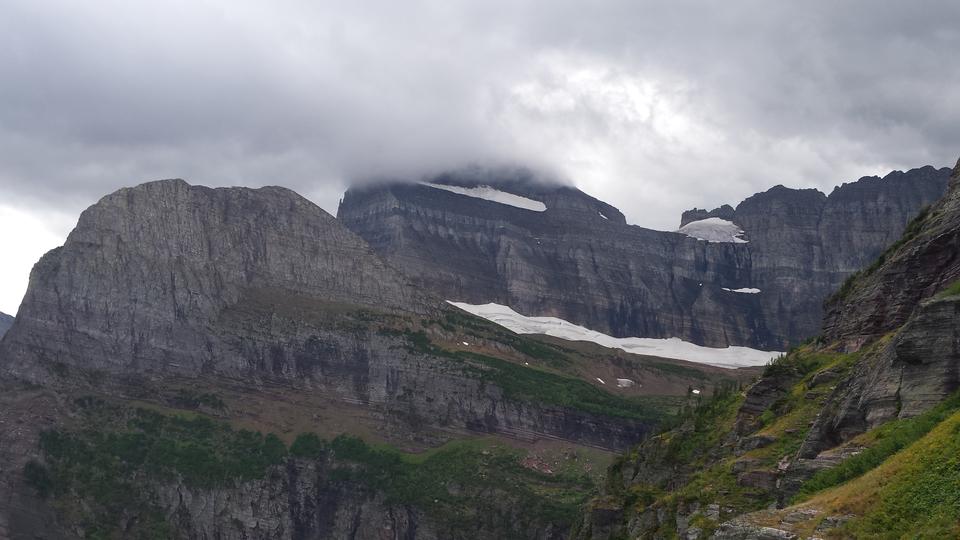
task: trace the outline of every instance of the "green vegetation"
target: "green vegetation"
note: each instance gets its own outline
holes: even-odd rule
[[[715,502],[737,514],[758,510],[767,506],[774,500],[775,494],[758,485],[739,481],[739,471],[753,470],[772,471],[783,457],[795,455],[812,422],[835,384],[845,376],[856,362],[858,355],[829,353],[803,346],[775,360],[766,368],[767,388],[782,387],[783,395],[766,410],[758,414],[751,435],[769,438],[769,443],[744,453],[736,451],[736,438],[732,437],[745,396],[735,384],[722,385],[710,399],[690,400],[669,428],[641,445],[615,463],[608,472],[607,497],[593,501],[590,506],[623,507],[628,517],[646,509],[667,517],[656,530],[645,530],[640,536],[675,536],[673,517],[681,506],[688,510],[696,502],[701,509]],[[691,517],[691,523],[709,534],[719,525],[701,512]],[[648,482],[624,482],[622,478],[634,476],[648,478]],[[742,459],[749,464],[747,469],[736,469]],[[747,416],[742,419],[749,425],[751,418]],[[671,471],[666,477],[662,471]]]
[[[460,358],[480,364],[484,367],[480,372],[482,380],[489,381],[502,389],[507,397],[518,400],[531,401],[566,407],[600,415],[636,419],[659,423],[663,418],[666,411],[637,399],[631,399],[608,393],[580,379],[560,375],[516,364],[492,357],[474,353],[460,352]]]
[[[168,416],[144,409],[134,409],[126,421],[125,429],[119,431],[91,429],[78,433],[51,431],[41,434],[41,450],[58,466],[54,470],[55,485],[63,486],[62,480],[68,477],[75,480],[97,482],[98,470],[109,469],[117,476],[124,477],[141,470],[155,477],[168,479],[181,478],[188,486],[213,487],[224,485],[236,479],[243,480],[261,478],[269,466],[280,463],[286,455],[286,448],[277,437],[243,430],[235,432],[227,426],[203,417]]]
[[[42,498],[46,499],[50,495],[53,485],[53,481],[48,471],[42,464],[32,459],[25,464],[24,473],[25,481],[36,490],[38,495]]]
[[[960,409],[960,394],[958,392],[934,408],[916,417],[889,422],[866,434],[864,441],[872,441],[871,446],[860,453],[845,460],[835,467],[821,471],[805,482],[793,501],[800,502],[810,498],[814,494],[825,489],[839,485],[862,475],[879,466],[891,456],[908,447],[923,437],[947,418]]]
[[[164,415],[147,409],[131,409],[110,405],[97,398],[80,398],[75,403],[84,415],[81,428],[74,431],[48,431],[41,434],[40,445],[46,464],[35,461],[28,462],[23,472],[26,480],[43,497],[53,497],[61,508],[83,529],[87,538],[170,538],[172,533],[163,514],[146,497],[141,485],[143,475],[161,481],[180,479],[189,486],[208,487],[227,485],[236,480],[262,478],[268,467],[283,462],[287,450],[278,437],[245,431],[234,431],[224,424],[196,415]],[[125,524],[123,517],[132,515],[138,518]]]
[[[814,352],[807,348],[802,347],[793,350],[788,354],[782,354],[768,363],[764,368],[763,377],[767,378],[788,375],[794,375],[802,377],[822,368],[828,363],[835,359],[835,355],[831,353]]]
[[[202,407],[206,407],[215,410],[221,410],[225,409],[226,405],[220,397],[212,393],[200,393],[186,389],[179,389],[176,394],[172,399],[173,404],[178,407],[190,409],[196,409]]]
[[[673,433],[669,432],[663,436],[666,443],[665,459],[668,464],[694,465],[703,463],[704,450],[719,445],[721,440],[731,429],[736,416],[736,412],[743,400],[743,396],[735,385],[729,384],[720,388],[711,398],[706,400],[698,399],[694,405],[685,407],[675,421],[675,425],[680,427]]]
[[[391,448],[372,446],[355,437],[339,436],[329,443],[329,449],[337,462],[349,462],[359,466],[342,466],[335,469],[333,477],[336,481],[358,482],[385,492],[389,500],[421,508],[452,527],[477,526],[490,531],[499,531],[498,535],[523,536],[522,531],[536,523],[570,524],[577,518],[580,506],[594,490],[593,481],[582,472],[559,471],[551,475],[521,466],[522,454],[518,451],[480,441],[456,441],[422,455],[405,455]],[[495,493],[494,500],[481,495]]]
[[[580,507],[597,489],[589,473],[590,465],[575,455],[552,465],[525,463],[525,453],[480,439],[455,441],[421,454],[406,454],[386,445],[371,445],[358,438],[342,435],[328,442],[309,432],[298,436],[288,450],[276,436],[232,429],[229,425],[194,413],[163,414],[152,410],[115,405],[96,398],[85,398],[75,401],[82,415],[77,429],[43,432],[40,443],[44,461],[29,461],[23,470],[24,478],[41,497],[53,499],[58,508],[68,513],[89,538],[169,538],[171,533],[145,485],[176,482],[200,489],[232,487],[239,482],[269,478],[268,469],[286,463],[290,457],[315,463],[318,468],[326,468],[324,489],[345,490],[369,489],[384,494],[388,502],[414,506],[451,530],[462,527],[489,532],[491,537],[522,538],[548,526],[567,527],[578,517]],[[131,529],[129,516],[138,516]]]
[[[487,355],[466,351],[451,351],[435,346],[424,332],[406,332],[386,331],[405,337],[412,351],[455,360],[482,380],[500,387],[510,399],[561,406],[601,415],[658,422],[671,413],[661,405],[662,400],[631,399],[606,392],[578,378],[563,375],[530,366],[523,366]]]
[[[943,298],[951,296],[960,295],[960,280],[957,280],[941,291],[936,295],[936,298]]]
[[[832,535],[836,537],[893,539],[908,538],[927,539],[960,538],[960,412],[955,412],[926,435],[890,458],[876,469],[839,487],[817,495],[811,502],[839,513],[851,513],[857,516]]]

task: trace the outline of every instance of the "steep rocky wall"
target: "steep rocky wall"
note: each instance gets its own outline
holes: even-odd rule
[[[423,517],[415,508],[387,502],[383,494],[363,486],[346,482],[334,482],[329,479],[330,472],[322,463],[290,459],[286,465],[272,469],[264,480],[245,482],[230,489],[206,489],[192,488],[180,483],[152,486],[155,504],[175,520],[172,524],[179,537],[192,539],[219,538],[227,540],[320,539],[378,540],[383,538],[428,540],[440,538],[436,526]]]
[[[948,194],[929,209],[895,248],[831,299],[827,306],[823,327],[827,341],[840,341],[845,348],[853,349],[904,324],[920,303],[960,278],[960,162],[952,174]]]
[[[616,223],[595,213],[585,214],[552,207],[541,213],[469,198],[424,186],[396,185],[387,188],[347,192],[339,218],[420,286],[448,299],[477,303],[495,302],[505,304],[525,314],[556,316],[614,335],[681,336],[696,342],[723,345],[731,342],[764,344],[775,349],[772,333],[760,320],[760,296],[731,293],[722,289],[747,287],[750,264],[749,251],[741,245],[704,243],[676,233],[663,233]]]
[[[817,418],[799,453],[801,457],[812,458],[822,451],[838,445],[889,420],[915,416],[941,402],[960,387],[960,327],[957,323],[960,312],[960,296],[956,295],[924,302],[905,325],[897,333],[864,356],[851,375],[840,383],[830,397],[828,404]]]
[[[945,189],[948,171],[927,167],[880,178],[867,178],[838,188],[828,197],[814,190],[796,190],[778,187],[745,200],[735,209],[717,209],[744,229],[749,243],[705,243],[677,234],[629,226],[594,199],[571,188],[528,187],[522,180],[484,181],[546,203],[546,212],[533,212],[424,186],[395,184],[349,190],[341,204],[337,217],[419,286],[447,299],[476,303],[505,303],[523,314],[555,316],[616,336],[675,337],[711,346],[744,345],[778,350],[819,332],[823,300],[844,278],[878,255],[922,206],[938,199]],[[759,288],[760,294],[738,294],[723,289]],[[440,180],[467,186],[470,180],[452,177]],[[714,213],[686,213],[684,221]]]
[[[12,325],[14,321],[14,317],[11,316],[4,313],[0,312],[0,339]]]
[[[208,330],[222,309],[239,301],[247,290],[291,291],[302,297],[393,310],[428,313],[433,302],[415,293],[398,274],[384,265],[362,240],[340,226],[330,215],[298,195],[284,188],[240,189],[213,189],[191,186],[180,180],[169,180],[123,189],[108,196],[84,212],[64,246],[50,251],[36,264],[17,320],[0,345],[4,371],[29,377],[40,361],[99,368],[178,369],[187,372],[232,368]]]
[[[732,220],[734,216],[735,210],[732,206],[726,204],[722,206],[709,211],[705,209],[695,208],[682,213],[680,225],[681,228],[691,222],[710,218],[714,217],[726,220]]]
[[[47,254],[33,269],[30,285],[15,325],[0,343],[0,373],[32,382],[69,388],[109,377],[224,376],[254,381],[271,379],[300,389],[311,389],[348,403],[363,403],[370,415],[381,415],[414,432],[420,426],[506,434],[521,438],[558,437],[606,448],[622,448],[637,441],[649,428],[649,422],[602,416],[507,395],[484,377],[493,368],[415,349],[403,331],[455,309],[408,286],[403,277],[380,261],[363,241],[317,207],[291,191],[280,188],[213,190],[176,181],[163,181],[121,190],[86,210],[64,246]]]

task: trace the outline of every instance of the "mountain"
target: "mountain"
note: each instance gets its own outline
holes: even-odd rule
[[[116,191],[86,210],[62,247],[50,251],[35,265],[17,319],[0,342],[0,425],[13,427],[0,432],[0,532],[15,537],[83,537],[380,538],[387,530],[408,538],[565,537],[614,452],[633,445],[670,417],[691,395],[746,380],[753,373],[631,354],[587,344],[521,336],[456,308],[412,284],[337,220],[293,191],[278,187],[212,189],[167,179]]]
[[[12,325],[15,318],[4,313],[0,312],[0,339],[4,334]]]
[[[683,213],[680,233],[655,231],[626,224],[622,213],[574,188],[541,182],[525,173],[447,174],[418,184],[386,183],[349,189],[341,203],[337,217],[391,264],[409,276],[416,285],[445,299],[474,304],[497,303],[528,316],[553,316],[616,337],[677,338],[714,347],[737,345],[777,351],[817,333],[824,299],[852,273],[867,264],[900,235],[909,221],[924,207],[944,195],[950,170],[928,167],[867,178],[838,187],[828,196],[816,190],[796,190],[779,186],[746,199],[735,208],[724,206],[712,211],[694,210]]]
[[[960,356],[956,348],[960,307],[960,167],[958,161],[945,196],[911,222],[903,235],[866,268],[855,274],[828,300],[821,335],[768,366],[760,378],[742,392],[726,391],[688,411],[679,426],[652,437],[618,460],[609,471],[605,492],[590,503],[575,538],[651,538],[664,537],[732,539],[849,538],[956,538],[960,532],[960,508],[956,504],[960,475],[956,465],[960,417]]]
[[[702,313],[740,314],[766,294],[756,281],[718,281],[800,255],[759,251],[762,243],[808,241],[842,221],[864,236],[826,235],[821,242],[860,248],[818,259],[844,265],[886,234],[885,224],[924,196],[896,194],[940,172],[919,170],[838,188],[831,196],[777,188],[738,204],[733,215],[697,214],[676,234],[630,227],[615,209],[580,192],[521,175],[499,185],[481,171],[419,185],[370,187],[362,192],[396,225],[378,248],[302,197],[284,188],[205,188],[174,179],[148,183],[108,195],[83,213],[66,243],[38,261],[14,324],[0,342],[0,538],[468,538],[747,537],[838,532],[918,534],[914,521],[938,538],[955,533],[955,434],[960,415],[957,387],[955,258],[960,164],[946,196],[904,228],[904,236],[830,297],[821,336],[761,369],[731,370],[539,335],[520,335],[444,301],[456,299],[405,272],[429,245],[439,261],[436,281],[467,289],[491,246],[504,250],[502,271],[550,302],[563,294],[575,306],[589,300],[579,283],[612,295],[636,276],[714,274],[693,292],[703,298],[731,296]],[[486,307],[522,326],[555,324],[567,338],[590,330]],[[814,290],[821,274],[787,265],[783,282]],[[737,328],[737,320],[705,319],[689,326],[704,335]],[[629,340],[600,341],[634,350],[656,350]],[[398,243],[410,247],[384,259],[382,248]],[[571,259],[591,270],[563,276]],[[423,229],[406,228],[408,211],[418,215]],[[525,264],[531,259],[556,272],[539,274]],[[568,281],[566,290],[551,289],[557,275]],[[493,291],[501,280],[498,269],[488,283]],[[491,219],[504,230],[490,237]]]

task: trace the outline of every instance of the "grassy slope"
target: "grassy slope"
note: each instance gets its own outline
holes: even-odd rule
[[[936,539],[960,537],[960,410],[952,413],[916,441],[895,453],[861,476],[857,476],[836,487],[820,492],[801,504],[762,517],[757,521],[773,525],[780,516],[798,509],[814,509],[820,512],[817,516],[795,525],[792,530],[799,534],[811,534],[825,515],[846,516],[850,519],[841,527],[828,533],[831,538],[911,538]],[[868,435],[873,438],[896,437],[895,432],[906,430],[908,425],[901,422],[896,426],[884,426]]]
[[[920,440],[894,456],[873,471],[841,487],[818,496],[812,503],[840,513],[851,513],[859,516],[846,525],[839,534],[851,534],[861,537],[890,538],[954,538],[960,535],[960,413],[955,413]]]
[[[767,368],[766,376],[790,376],[798,381],[784,397],[776,402],[761,416],[762,426],[754,435],[772,436],[776,441],[769,445],[736,456],[729,437],[744,399],[742,392],[722,393],[688,411],[677,426],[644,443],[616,462],[608,475],[610,479],[605,497],[592,501],[592,507],[624,507],[626,517],[648,509],[659,509],[672,516],[681,505],[689,508],[693,502],[702,507],[715,502],[739,514],[764,508],[774,501],[774,494],[739,484],[733,468],[736,461],[743,459],[754,461],[758,469],[773,469],[782,458],[794,455],[836,381],[812,383],[817,375],[829,371],[841,377],[852,367],[859,355],[829,353],[805,347],[793,352]],[[620,481],[623,469],[642,458],[651,467],[677,471],[677,477],[670,479],[680,485],[670,487],[639,482],[625,484]],[[692,524],[710,533],[719,523],[700,515],[694,517]],[[668,536],[675,533],[671,517],[664,526],[654,532]]]

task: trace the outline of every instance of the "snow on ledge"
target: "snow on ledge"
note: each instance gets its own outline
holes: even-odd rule
[[[487,185],[483,185],[476,187],[467,188],[433,183],[421,182],[422,185],[455,193],[467,196],[486,200],[519,208],[540,212],[546,211],[546,205],[542,202],[499,190]]]
[[[757,294],[761,292],[761,290],[756,288],[746,288],[732,289],[724,287],[723,286],[722,290],[730,292],[748,294]]]
[[[762,351],[746,347],[710,348],[683,341],[678,338],[659,339],[630,337],[618,338],[594,331],[555,317],[528,317],[520,314],[509,307],[493,303],[478,305],[448,301],[448,303],[472,314],[491,321],[519,334],[543,334],[572,341],[586,341],[612,348],[617,348],[630,353],[676,359],[729,368],[765,365],[772,359],[780,355],[779,351]]]
[[[676,231],[690,237],[709,242],[720,243],[747,243],[747,240],[740,237],[744,232],[739,226],[730,221],[714,217],[701,220],[690,222]]]

